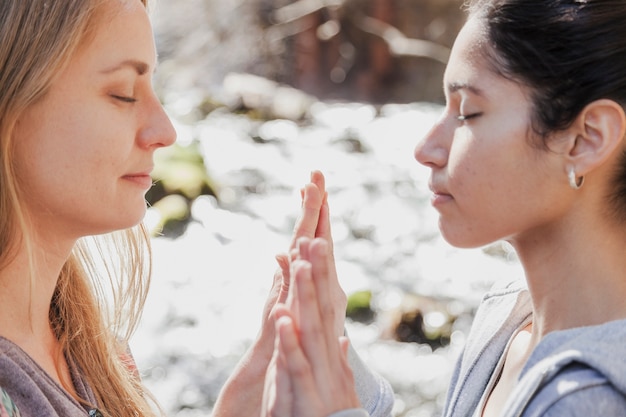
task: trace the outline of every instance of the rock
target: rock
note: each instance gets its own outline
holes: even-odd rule
[[[391,314],[395,317],[395,322],[392,322],[387,334],[392,334],[394,339],[403,342],[426,344],[433,349],[437,349],[449,344],[458,312],[452,311],[449,307],[451,300],[414,294],[406,294],[403,301],[397,310]]]

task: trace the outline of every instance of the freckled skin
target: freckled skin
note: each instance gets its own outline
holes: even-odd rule
[[[40,232],[44,230],[56,239],[66,237],[70,239],[129,227],[138,223],[143,217],[146,207],[144,199],[154,152],[159,147],[170,145],[175,140],[175,133],[153,90],[151,77],[156,63],[156,54],[150,22],[144,7],[138,1],[126,4],[113,2],[119,10],[115,11],[90,44],[80,49],[63,72],[56,78],[47,94],[20,118],[15,138],[17,174],[26,191],[24,198],[25,208],[38,223],[36,227]]]

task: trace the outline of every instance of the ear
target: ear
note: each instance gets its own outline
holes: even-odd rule
[[[584,176],[603,164],[623,142],[626,131],[626,115],[622,106],[610,99],[600,99],[589,104],[583,109],[570,129],[573,139],[568,142],[566,170],[573,168],[577,176]]]

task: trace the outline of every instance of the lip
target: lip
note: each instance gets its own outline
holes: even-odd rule
[[[122,177],[122,179],[126,180],[135,184],[141,187],[146,190],[150,189],[154,183],[150,174],[151,170],[135,173],[127,174]]]
[[[443,205],[448,202],[453,200],[453,198],[451,195],[447,194],[438,193],[434,192],[431,197],[431,203],[433,207],[438,207]]]
[[[444,188],[437,185],[431,182],[429,184],[429,188],[432,193],[431,200],[431,204],[435,207],[440,206],[448,202],[453,200],[452,195],[447,192]]]

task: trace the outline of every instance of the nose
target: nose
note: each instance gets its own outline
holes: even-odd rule
[[[445,124],[445,115],[442,116],[431,128],[428,132],[417,144],[414,150],[414,157],[421,164],[431,168],[442,167],[447,164],[448,154],[448,148],[447,144],[449,143],[448,137],[452,137],[451,132],[447,132],[447,128]]]
[[[170,146],[175,142],[177,134],[171,121],[155,94],[151,99],[148,107],[145,113],[146,114],[143,127],[139,133],[138,138],[140,145],[145,148],[158,148]]]

